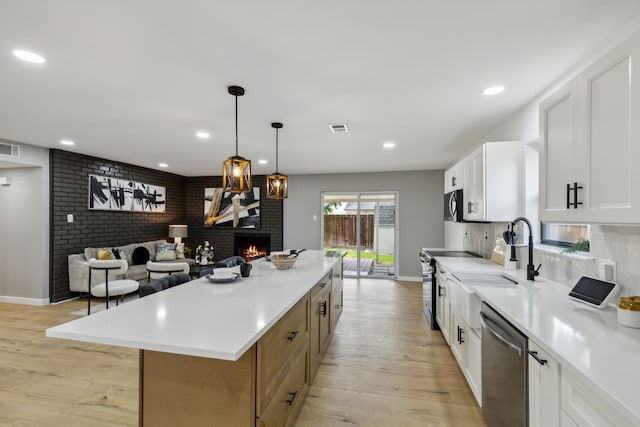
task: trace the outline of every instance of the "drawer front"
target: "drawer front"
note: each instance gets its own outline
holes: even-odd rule
[[[272,400],[263,413],[257,420],[256,425],[260,427],[285,427],[293,425],[306,396],[309,387],[308,370],[308,352],[306,350],[299,354],[288,370],[288,374],[280,386],[275,393]]]
[[[331,272],[329,272],[312,288],[311,292],[311,296],[312,300],[318,298],[321,293],[326,291],[331,288],[332,277],[331,276]]]
[[[332,290],[330,302],[331,308],[330,313],[331,325],[330,330],[332,334],[334,332],[338,321],[342,313],[343,309],[343,287],[344,286],[340,285],[336,287],[334,286]]]
[[[304,350],[308,350],[309,336],[309,315],[310,301],[308,293],[287,313],[257,342],[257,414],[261,414],[269,403],[278,387],[286,376],[293,360]]]

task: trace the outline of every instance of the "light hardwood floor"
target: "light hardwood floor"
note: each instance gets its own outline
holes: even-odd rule
[[[345,310],[297,421],[297,427],[320,426],[484,426],[481,413],[453,357],[439,332],[429,331],[421,312],[421,286],[416,283],[346,279],[344,285]],[[77,318],[70,312],[86,307],[86,301],[74,301],[46,307],[32,307],[0,303],[0,426],[136,426],[138,421],[138,350],[47,338],[43,335],[46,328]]]

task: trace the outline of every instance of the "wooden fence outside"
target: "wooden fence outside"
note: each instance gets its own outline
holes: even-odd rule
[[[343,247],[355,247],[357,244],[357,229],[356,225],[357,219],[357,215],[324,215],[324,242],[325,246]],[[361,246],[365,248],[372,248],[374,244],[374,214],[369,215],[361,215]]]

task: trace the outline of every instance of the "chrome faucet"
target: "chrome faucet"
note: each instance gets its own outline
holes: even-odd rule
[[[527,280],[534,281],[535,277],[539,275],[540,264],[536,270],[535,266],[533,264],[533,235],[532,228],[531,224],[527,218],[523,217],[516,217],[511,223],[511,230],[508,229],[505,235],[508,235],[512,237],[512,243],[515,243],[513,227],[519,222],[521,221],[526,223],[529,231],[528,250],[527,279]],[[512,248],[516,248],[515,244]],[[514,256],[512,252],[512,260]]]

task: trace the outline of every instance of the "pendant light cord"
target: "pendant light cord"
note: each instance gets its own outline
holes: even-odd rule
[[[238,157],[238,97],[239,96],[235,95],[235,137],[236,153],[236,157]]]
[[[280,129],[276,128],[276,172],[278,172],[278,152],[279,154],[278,145],[278,136],[279,130]]]

